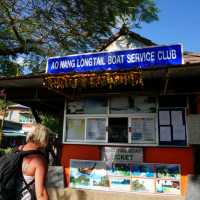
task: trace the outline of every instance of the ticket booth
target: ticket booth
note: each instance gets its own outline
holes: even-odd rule
[[[173,45],[171,46],[160,46],[111,51],[108,47],[109,52],[104,51],[100,53],[72,55],[70,57],[50,58],[47,65],[47,71],[50,75],[44,79],[45,86],[52,88],[56,88],[65,90],[65,87],[77,88],[75,96],[66,94],[64,112],[63,131],[62,164],[65,168],[66,182],[68,187],[78,189],[87,189],[109,191],[123,191],[129,193],[137,193],[181,195],[186,195],[187,175],[193,173],[193,156],[192,149],[188,143],[188,129],[187,116],[189,107],[188,96],[176,94],[170,95],[165,94],[167,87],[167,76],[164,76],[164,80],[155,81],[153,76],[160,76],[167,75],[168,69],[183,65],[182,45]],[[144,79],[143,72],[150,70],[150,74]],[[66,74],[71,71],[76,74],[71,76]]]

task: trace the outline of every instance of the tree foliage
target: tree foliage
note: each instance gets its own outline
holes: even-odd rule
[[[0,74],[3,74],[5,76],[14,76],[16,75],[18,70],[20,70],[20,66],[9,56],[0,56]]]
[[[7,61],[12,61],[14,57],[21,55],[19,54],[27,55],[31,54],[32,55],[30,60],[38,56],[45,58],[45,57],[50,56],[65,55],[73,53],[85,52],[93,50],[106,39],[111,36],[113,32],[124,24],[128,27],[132,28],[140,25],[141,22],[150,22],[157,19],[157,14],[158,10],[153,0],[0,0],[0,56],[7,57]],[[42,63],[42,59],[38,59],[38,63]],[[35,68],[37,64],[33,64],[31,68]],[[9,64],[13,65],[13,61]],[[12,66],[16,68],[20,66]]]
[[[59,117],[56,117],[50,114],[42,114],[41,112],[40,116],[42,120],[42,124],[43,124],[49,128],[54,132],[52,133],[59,134],[61,135],[62,133],[62,126],[61,121],[57,118]]]

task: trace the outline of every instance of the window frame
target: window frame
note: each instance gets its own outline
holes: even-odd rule
[[[151,142],[144,141],[144,140],[140,142],[133,143],[131,139],[132,130],[129,131],[128,139],[129,139],[128,143],[131,144],[136,145],[140,145],[140,144],[144,145],[146,144],[151,145],[149,144],[156,145],[158,144],[158,117],[157,113],[148,113],[142,114],[144,113],[139,113],[137,114],[136,114],[132,116],[130,116],[129,121],[129,128],[132,129],[131,122],[133,118],[153,118],[154,120],[154,129],[155,131],[154,136],[154,140]]]
[[[68,119],[72,119],[73,120],[74,119],[79,120],[84,119],[84,124],[85,122],[85,118],[83,117],[68,117],[70,118],[66,118],[66,120]],[[82,140],[76,139],[78,140],[74,139],[68,139],[68,142],[80,142],[84,141]],[[84,128],[84,136],[83,137],[85,141],[85,136],[86,126]],[[67,121],[66,121],[66,125],[65,129],[67,130]],[[67,137],[67,135],[64,136]]]
[[[65,101],[64,114],[63,133],[63,144],[77,144],[96,145],[103,145],[122,146],[157,146],[158,144],[158,128],[157,121],[158,117],[157,116],[157,112],[155,113],[141,113],[121,114],[112,114],[111,115],[109,105],[110,107],[110,97],[108,97],[107,102],[107,113],[105,114],[67,114],[67,100]],[[149,143],[145,142],[137,143],[131,143],[130,136],[131,119],[134,118],[143,118],[147,117],[147,118],[151,117],[154,116],[155,127],[155,131],[154,135],[155,137],[154,142]],[[109,143],[108,140],[108,119],[111,118],[124,118],[122,117],[128,118],[128,133],[127,131],[128,137],[128,142],[126,143]],[[87,119],[91,119],[89,118],[105,118],[106,120],[106,139],[104,140],[86,140],[87,120]],[[67,119],[85,119],[85,129],[84,140],[73,140],[67,139]],[[158,106],[157,97],[156,102],[158,108]]]

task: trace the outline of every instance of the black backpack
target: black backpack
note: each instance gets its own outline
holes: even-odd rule
[[[6,154],[1,157],[0,158],[0,200],[12,200],[17,199],[20,195],[19,193],[23,191],[24,189],[28,189],[30,191],[29,185],[25,183],[26,187],[22,190],[20,192],[17,190],[20,185],[16,185],[21,182],[22,183],[25,181],[22,174],[22,162],[24,157],[33,154],[39,154],[44,155],[41,151],[37,150],[31,150],[29,151],[18,151]]]

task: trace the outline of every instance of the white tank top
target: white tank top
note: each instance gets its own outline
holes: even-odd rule
[[[28,189],[25,189],[22,193],[21,200],[31,200],[31,194]],[[33,176],[29,176],[23,175],[25,180],[27,184],[31,183],[34,179],[34,177]],[[35,192],[35,186],[34,181],[30,186],[30,188],[33,192],[34,194]],[[26,186],[24,182],[22,188],[24,188]]]

